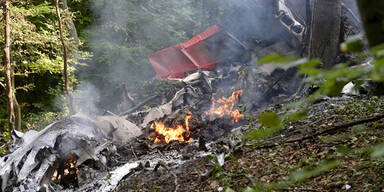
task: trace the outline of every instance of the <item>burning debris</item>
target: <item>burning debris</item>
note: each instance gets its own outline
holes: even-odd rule
[[[165,126],[163,122],[159,121],[155,121],[151,126],[151,129],[154,129],[155,131],[153,136],[149,137],[149,141],[150,139],[156,143],[169,143],[173,141],[183,142],[190,143],[192,140],[190,133],[189,121],[192,117],[192,114],[189,114],[185,116],[185,121],[184,125],[178,124],[180,125],[176,125],[176,127],[169,127]]]
[[[122,113],[122,117],[114,116],[89,117],[82,115],[76,115],[50,125],[40,132],[32,131],[23,134],[15,134],[15,145],[12,153],[0,160],[1,190],[15,191],[58,190],[69,188],[80,191],[113,191],[121,179],[133,171],[152,170],[159,168],[159,163],[163,160],[174,165],[183,165],[185,159],[191,159],[209,153],[216,153],[212,146],[217,139],[221,139],[231,134],[232,129],[241,130],[247,122],[241,120],[245,114],[235,107],[239,104],[245,105],[246,113],[255,113],[261,106],[287,99],[294,94],[297,90],[301,77],[297,76],[295,69],[283,70],[270,65],[253,65],[255,60],[263,56],[274,53],[292,56],[299,56],[303,48],[299,40],[303,40],[307,26],[293,18],[295,14],[287,10],[285,4],[279,4],[280,11],[276,22],[270,24],[281,28],[273,32],[278,34],[278,38],[261,43],[257,41],[246,41],[244,37],[238,38],[220,28],[210,28],[211,32],[202,38],[201,34],[193,40],[199,39],[195,45],[190,41],[182,47],[177,47],[179,62],[177,74],[162,58],[173,59],[163,55],[158,58],[153,54],[150,58],[158,72],[160,77],[184,77],[184,72],[191,72],[186,78],[175,80],[184,86],[170,100],[158,98],[163,101],[156,106],[142,111],[138,111],[142,106],[132,108]],[[245,58],[227,57],[231,60],[226,60],[220,49],[212,49],[221,62],[213,64],[207,60],[203,63],[211,70],[217,67],[216,71],[205,71],[198,67],[196,62],[201,50],[195,52],[191,55],[188,51],[197,45],[207,47],[217,39],[222,43],[228,43],[221,37],[226,37],[240,47],[242,51],[247,53],[240,56]],[[247,49],[256,50],[257,54],[251,59]],[[172,144],[181,144],[182,148],[172,151]],[[189,63],[190,68],[184,66],[185,61]],[[164,64],[168,66],[162,72]],[[216,36],[220,34],[220,38],[211,38]],[[119,112],[127,109],[118,109]],[[142,130],[147,130],[144,135]],[[194,73],[190,71],[198,69]],[[134,106],[130,102],[129,107]],[[283,22],[281,27],[279,22]],[[245,38],[254,38],[249,36]]]
[[[240,111],[234,109],[236,103],[241,95],[242,93],[243,95],[244,90],[239,90],[232,93],[232,96],[227,98],[223,96],[221,99],[215,100],[215,98],[212,99],[212,104],[210,110],[204,113],[210,117],[210,120],[213,120],[219,117],[221,118],[225,116],[228,116],[232,117],[231,123],[238,123],[240,118],[244,117],[244,115],[240,113]]]
[[[60,184],[67,188],[71,186],[71,184],[74,184],[76,188],[77,187],[78,181],[78,176],[79,170],[77,166],[77,161],[74,155],[70,154],[68,154],[64,159],[55,163],[55,169],[51,178],[51,181],[55,183]]]

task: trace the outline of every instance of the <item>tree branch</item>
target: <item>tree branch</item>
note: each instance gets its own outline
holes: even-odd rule
[[[365,118],[366,119],[361,119],[351,122],[339,124],[325,129],[320,130],[311,134],[299,136],[295,138],[289,138],[282,140],[279,142],[274,142],[274,140],[278,138],[277,137],[271,138],[264,142],[262,142],[260,146],[256,147],[257,148],[261,149],[262,148],[269,148],[285,143],[292,143],[308,139],[312,139],[316,137],[324,134],[333,132],[348,128],[354,126],[377,121],[384,119],[384,114],[380,114],[373,117]]]

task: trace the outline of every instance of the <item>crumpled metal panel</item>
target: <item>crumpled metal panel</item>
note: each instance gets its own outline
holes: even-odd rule
[[[15,133],[15,141],[12,153],[0,159],[1,190],[3,191],[7,188],[12,191],[37,191],[41,189],[41,185],[49,185],[49,181],[51,177],[48,170],[52,167],[54,163],[70,154],[76,155],[78,158],[77,165],[81,165],[85,161],[89,159],[98,160],[98,154],[107,146],[106,144],[112,142],[122,144],[129,142],[132,139],[142,134],[142,130],[135,125],[124,119],[116,116],[90,117],[78,114],[61,121],[51,124],[41,131],[30,131],[24,134]]]
[[[287,4],[287,0],[278,0],[277,7],[276,15],[275,16],[284,27],[299,40],[301,41],[303,40],[305,35],[305,31],[307,30],[305,22],[303,19],[299,19],[298,14],[293,11]]]
[[[204,41],[209,38],[216,35],[220,34],[221,29],[218,25],[214,25],[203,32],[197,35],[188,41],[165,49],[161,50],[150,55],[148,57],[158,76],[162,78],[183,78],[185,77],[184,73],[190,71],[199,69],[215,70],[215,65],[218,61],[216,50],[211,49]]]

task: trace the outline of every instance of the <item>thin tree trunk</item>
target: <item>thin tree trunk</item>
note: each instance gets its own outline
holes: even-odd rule
[[[73,111],[72,99],[70,95],[68,68],[68,50],[64,37],[63,29],[62,20],[60,12],[59,1],[61,0],[56,0],[56,13],[58,18],[59,28],[60,37],[63,48],[64,53],[63,57],[64,63],[64,95],[66,96],[68,105],[71,114],[72,113],[73,113],[72,109]]]
[[[63,57],[64,63],[64,92],[67,96],[69,94],[68,69],[68,65],[67,61],[68,55],[68,49],[65,42],[63,31],[62,21],[60,13],[59,2],[61,0],[56,0],[56,13],[58,18],[59,28],[60,37],[63,48],[64,53]]]
[[[11,77],[13,93],[13,102],[15,113],[15,129],[19,131],[24,131],[22,130],[21,121],[21,108],[17,100],[16,93],[15,85],[14,74],[14,70],[12,66],[11,71]]]
[[[78,35],[76,28],[72,19],[67,19],[69,20],[64,20],[64,22],[69,32],[69,35],[71,39],[71,41],[76,48],[77,50],[79,42]],[[59,5],[62,10],[69,12],[68,3],[67,5],[67,0],[61,0],[61,4]]]
[[[313,10],[311,26],[311,32],[309,52],[309,58],[318,58],[322,59],[323,67],[327,69],[331,68],[335,64],[335,60],[339,51],[340,36],[341,24],[341,17],[342,11],[341,4],[341,0],[315,0]]]
[[[382,0],[357,0],[357,2],[362,20],[367,38],[368,38],[370,46],[375,46],[384,43],[384,1]]]
[[[5,37],[4,35],[5,41],[4,53],[5,55],[5,64],[6,82],[7,92],[8,102],[8,106],[9,120],[8,118],[9,124],[9,130],[10,132],[15,129],[15,120],[14,107],[13,100],[14,102],[13,96],[14,96],[11,76],[11,72],[12,68],[11,69],[10,52],[10,36],[9,15],[9,2],[8,0],[4,0],[3,3],[3,10],[5,25]]]

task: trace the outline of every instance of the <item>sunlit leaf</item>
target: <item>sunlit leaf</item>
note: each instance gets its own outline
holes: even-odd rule
[[[268,127],[269,128],[273,128],[280,127],[281,123],[281,119],[280,118],[276,113],[272,112],[267,112],[260,114],[259,118],[259,122],[264,126]]]
[[[292,57],[282,57],[273,61],[275,63],[284,63],[291,62],[296,60],[296,58]]]
[[[244,134],[244,139],[260,139],[265,137],[270,136],[277,132],[280,129],[274,128],[269,128],[265,129],[262,128],[258,129],[257,129],[250,132],[245,135]]]
[[[281,59],[281,56],[277,54],[272,54],[267,56],[266,56],[262,58],[257,61],[258,64],[264,64],[273,62],[279,59]]]

